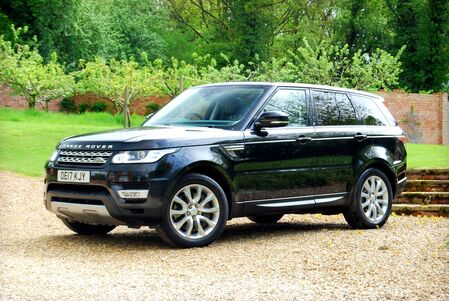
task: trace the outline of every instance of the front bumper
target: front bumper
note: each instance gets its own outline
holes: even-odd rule
[[[45,192],[44,201],[47,209],[62,218],[93,224],[101,224],[138,226],[158,224],[163,213],[164,201],[174,182],[172,178],[163,176],[154,164],[140,164],[106,165],[101,168],[86,168],[82,166],[72,167],[63,167],[55,166],[53,162],[48,162],[46,167]],[[81,170],[90,172],[90,183],[75,183],[57,182],[57,170]],[[120,197],[119,190],[148,190],[148,196],[144,199],[127,199]]]

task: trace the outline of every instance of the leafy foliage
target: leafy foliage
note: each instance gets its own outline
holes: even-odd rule
[[[57,54],[53,53],[49,62],[44,64],[42,57],[36,49],[26,45],[14,43],[5,40],[3,36],[0,36],[0,82],[10,85],[15,94],[20,95],[25,97],[30,108],[34,108],[38,103],[46,110],[48,110],[48,104],[51,100],[68,95],[72,92],[74,84],[73,77],[64,73],[62,66],[57,61]],[[22,30],[26,32],[26,28],[17,30],[13,29],[16,41]]]

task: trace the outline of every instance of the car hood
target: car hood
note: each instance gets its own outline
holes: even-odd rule
[[[125,129],[105,131],[75,136],[69,137],[60,142],[59,148],[63,149],[99,149],[120,150],[143,149],[154,149],[214,144],[223,144],[236,142],[243,139],[243,133],[240,131],[226,130],[213,128],[195,127],[179,127],[153,126],[151,127],[141,127]]]

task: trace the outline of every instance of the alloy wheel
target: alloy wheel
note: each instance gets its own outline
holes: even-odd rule
[[[211,233],[215,228],[219,220],[220,210],[219,202],[215,194],[210,189],[203,185],[199,184],[191,184],[180,189],[175,195],[171,201],[170,206],[170,221],[172,226],[178,234],[189,239],[200,239],[205,237]]]
[[[383,219],[387,211],[389,203],[389,195],[387,186],[383,180],[383,179],[377,176],[368,177],[362,187],[361,196],[361,206],[362,210],[365,215],[370,221],[375,223]]]

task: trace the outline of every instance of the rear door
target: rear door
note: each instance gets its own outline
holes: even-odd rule
[[[356,112],[347,94],[339,91],[317,90],[312,90],[311,92],[314,105],[314,123],[316,134],[315,138],[313,142],[316,152],[317,170],[315,192],[317,205],[340,204],[352,186],[354,181],[354,162],[360,152],[370,144],[367,136],[357,117]]]

